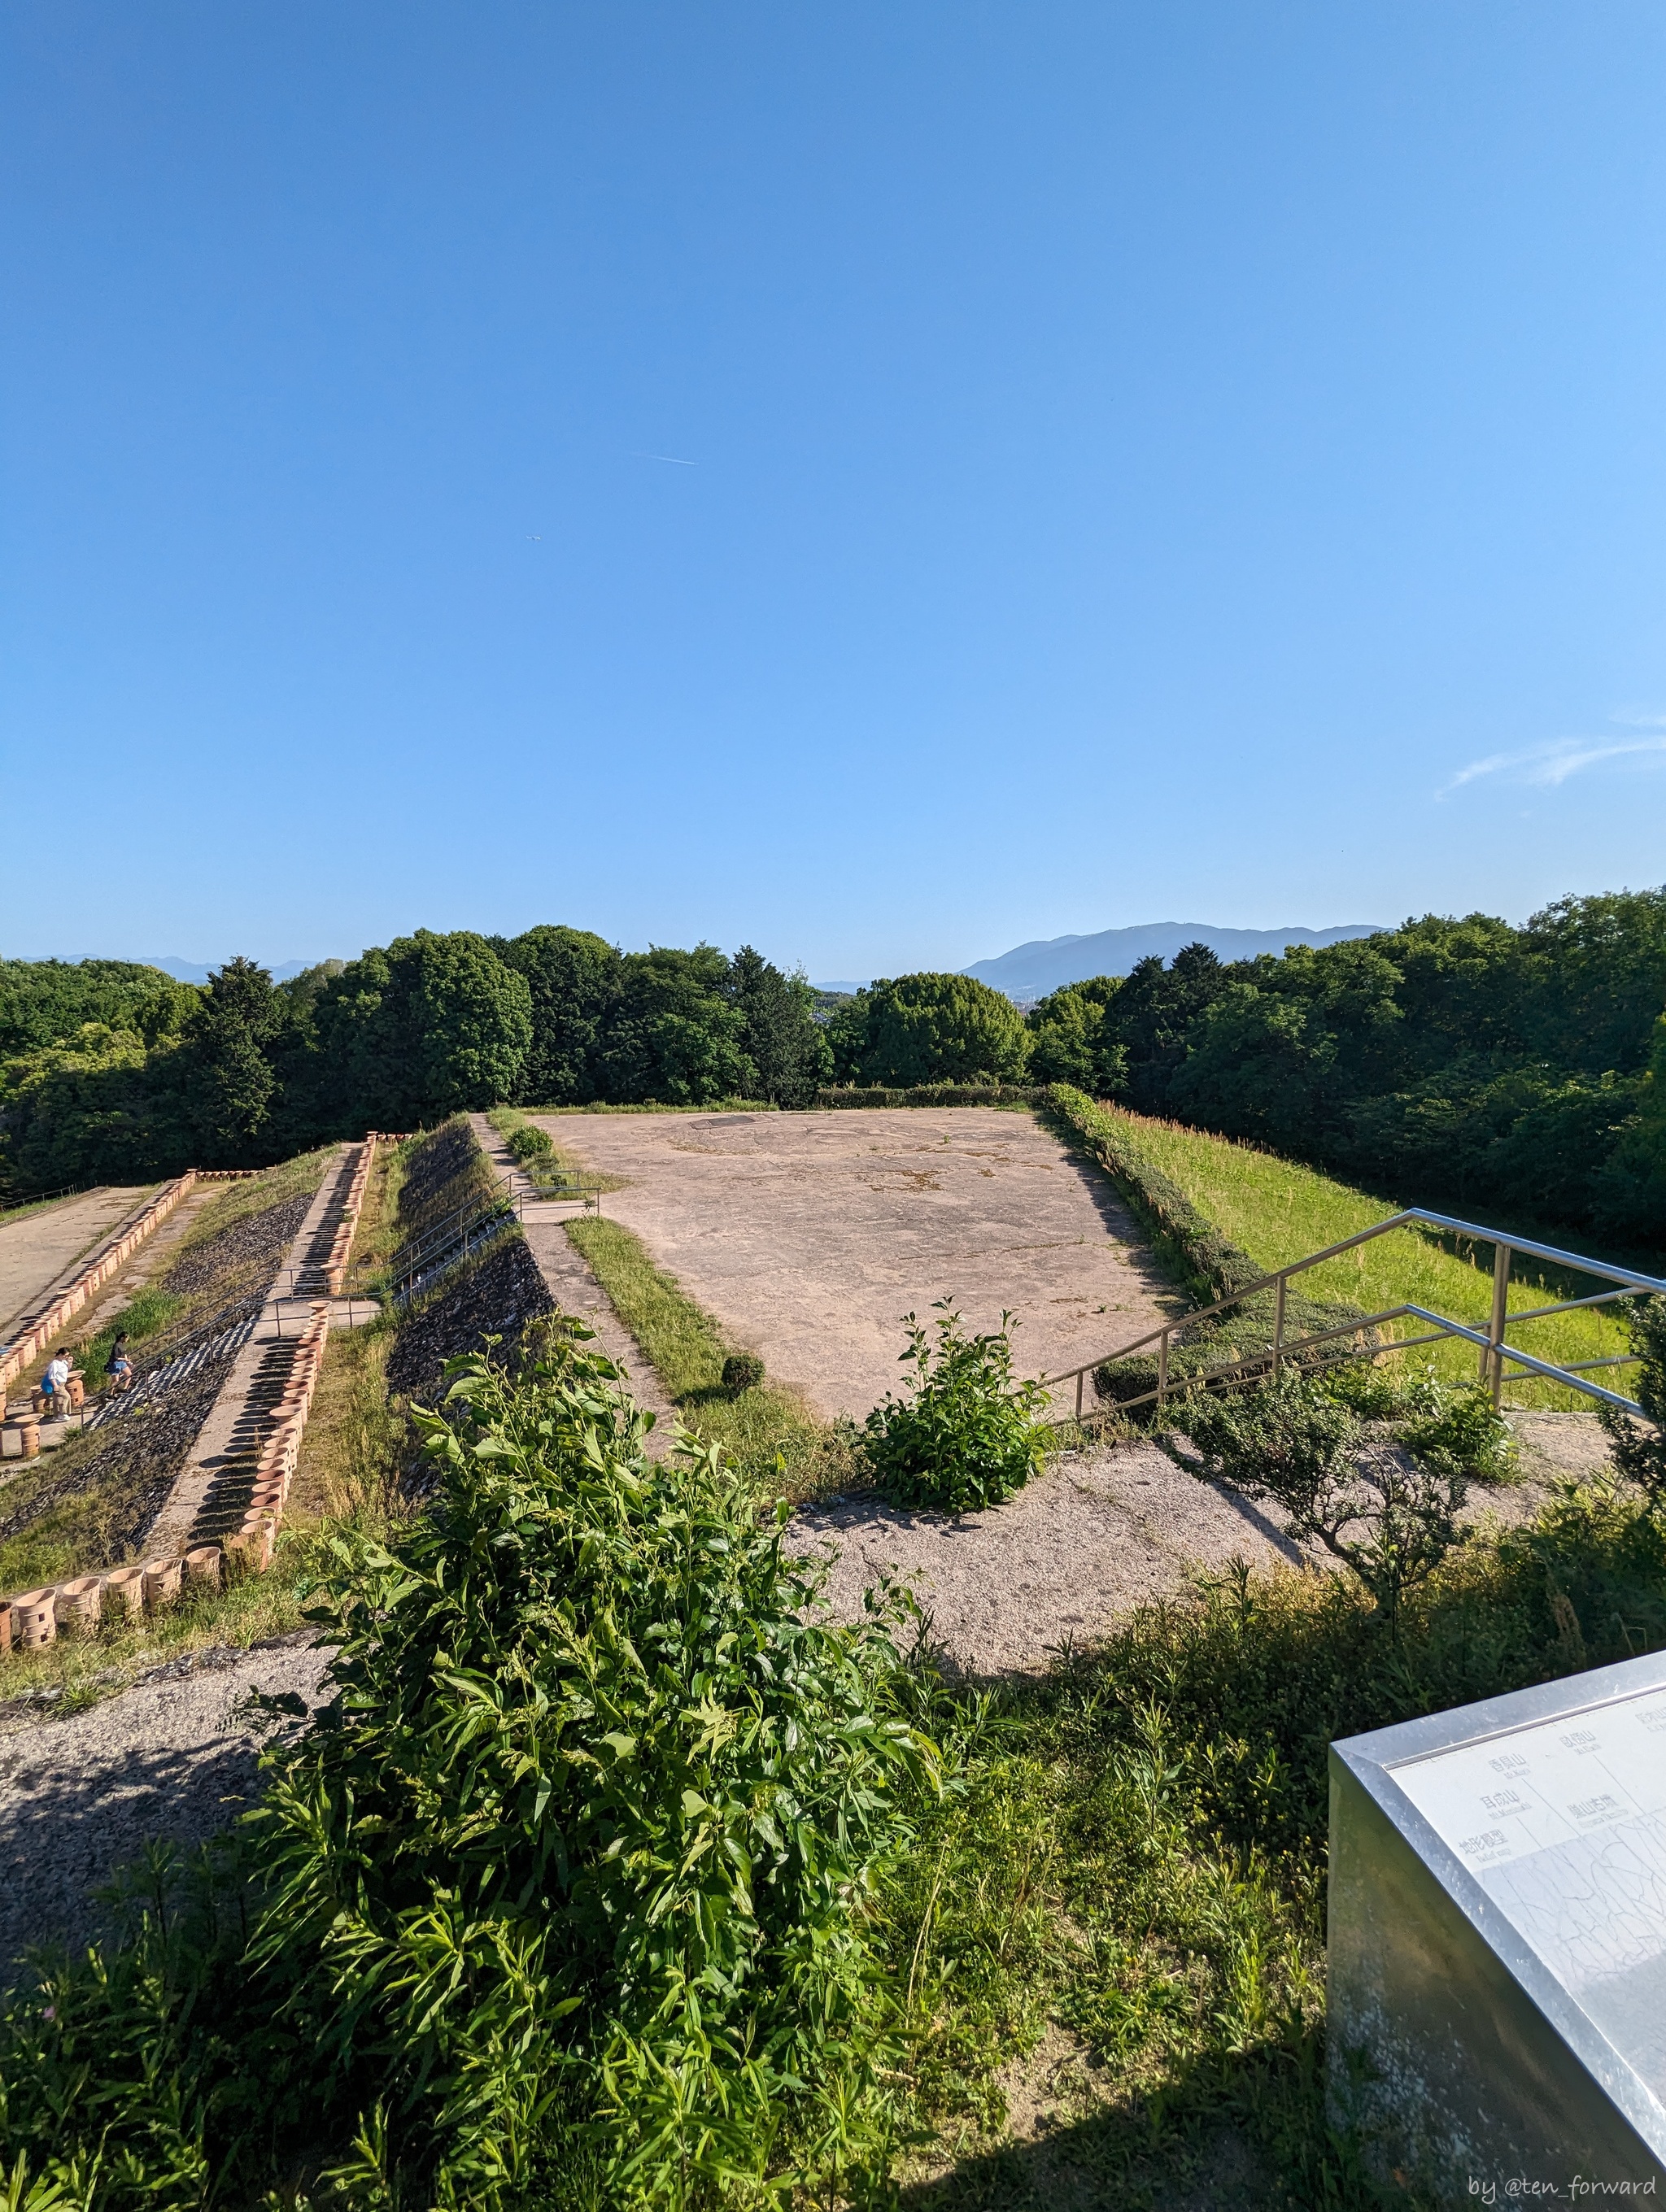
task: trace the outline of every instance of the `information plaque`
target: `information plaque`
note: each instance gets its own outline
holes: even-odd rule
[[[1376,2167],[1449,2202],[1592,2202],[1666,2196],[1666,1656],[1651,1656],[1333,1745],[1329,2004],[1332,2102],[1335,2118],[1359,2129]]]

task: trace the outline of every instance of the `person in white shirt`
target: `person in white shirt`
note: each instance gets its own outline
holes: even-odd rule
[[[43,1378],[43,1390],[52,1398],[53,1412],[66,1415],[70,1408],[70,1393],[69,1382],[70,1369],[67,1349],[61,1346],[46,1367]]]

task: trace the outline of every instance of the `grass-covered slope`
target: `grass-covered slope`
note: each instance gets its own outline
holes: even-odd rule
[[[1311,1169],[1244,1144],[1172,1122],[1140,1116],[1059,1090],[1055,1092],[1073,1124],[1085,1130],[1102,1123],[1127,1152],[1150,1164],[1215,1231],[1223,1245],[1267,1273],[1359,1232],[1399,1210],[1398,1206]],[[1402,1303],[1420,1304],[1474,1327],[1487,1326],[1492,1304],[1492,1252],[1483,1249],[1479,1264],[1424,1232],[1408,1228],[1372,1241],[1313,1269],[1299,1280],[1306,1297],[1374,1313]],[[1613,1310],[1598,1308],[1525,1324],[1511,1339],[1529,1352],[1566,1365],[1628,1351],[1624,1327]],[[1596,1282],[1568,1279],[1531,1261],[1517,1261],[1512,1275],[1509,1307],[1517,1312],[1596,1290]],[[1511,1402],[1588,1410],[1593,1401],[1554,1386],[1524,1382],[1510,1384]],[[1465,1345],[1431,1348],[1441,1373],[1473,1376],[1478,1355]],[[1407,1336],[1423,1333],[1418,1324],[1401,1322],[1396,1333]]]

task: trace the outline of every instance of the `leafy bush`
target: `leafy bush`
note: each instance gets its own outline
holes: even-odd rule
[[[552,1142],[547,1133],[529,1123],[522,1123],[515,1128],[507,1140],[507,1148],[514,1158],[523,1163],[532,1158],[546,1157],[553,1152]]]
[[[1234,1397],[1195,1398],[1181,1417],[1207,1468],[1252,1496],[1272,1500],[1286,1511],[1287,1533],[1299,1541],[1316,1541],[1354,1572],[1388,1624],[1396,1623],[1406,1592],[1426,1578],[1466,1536],[1456,1518],[1468,1498],[1468,1478],[1454,1457],[1434,1451],[1409,1463],[1391,1444],[1367,1439],[1353,1412],[1315,1380],[1286,1369],[1278,1378]]]
[[[900,1358],[914,1366],[909,1399],[887,1398],[866,1417],[864,1449],[880,1486],[898,1503],[931,1506],[958,1514],[1000,1503],[1023,1486],[1042,1462],[1047,1434],[1037,1418],[1047,1399],[1038,1384],[1012,1379],[1010,1333],[1014,1316],[1004,1312],[999,1331],[968,1337],[950,1299],[937,1301],[936,1344],[912,1312],[904,1317],[910,1341]]]
[[[433,1506],[398,1544],[342,1532],[313,1613],[333,1646],[334,1704],[272,1767],[269,1795],[247,1826],[250,1893],[221,1898],[216,1944],[205,1954],[121,1953],[66,1972],[0,2023],[0,2159],[105,2160],[100,2207],[200,2202],[210,2175],[228,2202],[252,2203],[304,2156],[336,2155],[331,2203],[527,2212],[551,2204],[676,2207],[783,2199],[798,2188],[859,2201],[887,2154],[897,2014],[871,1950],[869,1896],[910,1835],[903,1804],[937,1772],[892,1642],[879,1628],[814,1626],[814,1577],[782,1549],[785,1510],[761,1516],[716,1452],[686,1448],[661,1467],[644,1457],[645,1423],[573,1323],[550,1324],[517,1379],[477,1358],[453,1363],[446,1417],[417,1415],[439,1487]]]
[[[749,1352],[727,1355],[724,1361],[721,1376],[722,1388],[730,1397],[738,1397],[746,1391],[760,1386],[765,1379],[764,1362],[757,1356]]]
[[[1641,1362],[1632,1386],[1651,1425],[1646,1428],[1617,1408],[1602,1406],[1599,1416],[1609,1439],[1611,1455],[1619,1473],[1641,1488],[1651,1512],[1666,1504],[1666,1304],[1655,1297],[1634,1299],[1630,1316],[1630,1340]]]
[[[1399,1423],[1395,1432],[1407,1450],[1437,1474],[1449,1469],[1473,1480],[1498,1480],[1508,1478],[1516,1462],[1517,1449],[1506,1423],[1493,1407],[1489,1390],[1475,1383],[1455,1389],[1440,1383],[1432,1376],[1425,1390],[1426,1404],[1417,1417]]]

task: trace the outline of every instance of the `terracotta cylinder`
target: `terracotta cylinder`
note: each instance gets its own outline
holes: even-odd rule
[[[143,1569],[143,1598],[147,1609],[155,1610],[176,1600],[179,1595],[183,1570],[183,1559],[176,1558],[157,1559],[145,1562]]]
[[[72,1409],[78,1409],[84,1405],[86,1395],[84,1378],[80,1372],[71,1372],[69,1382],[69,1391],[70,1403]]]
[[[102,1612],[103,1577],[94,1575],[74,1578],[57,1588],[56,1617],[59,1629],[87,1633],[97,1626]]]
[[[39,1456],[40,1449],[39,1419],[32,1416],[20,1417],[15,1425],[21,1438],[21,1455],[26,1460]]]
[[[40,1589],[22,1594],[12,1601],[15,1643],[24,1650],[40,1649],[53,1642],[57,1636],[56,1592],[50,1589]]]
[[[0,1602],[0,1656],[9,1654],[12,1647],[13,1633],[13,1612],[9,1602]]]
[[[185,1554],[184,1562],[186,1577],[192,1586],[206,1589],[219,1589],[222,1582],[222,1554],[220,1547],[215,1544],[196,1547]]]
[[[236,1563],[245,1572],[263,1573],[271,1566],[273,1546],[272,1525],[269,1516],[262,1516],[231,1535],[225,1547],[228,1561]]]
[[[144,1599],[143,1567],[129,1566],[112,1571],[104,1577],[104,1604],[113,1615],[136,1617],[143,1613]]]

